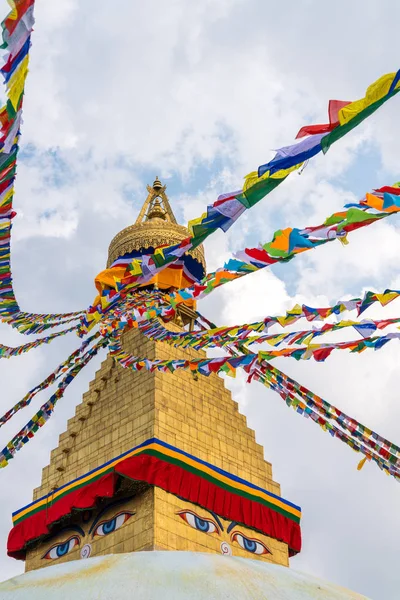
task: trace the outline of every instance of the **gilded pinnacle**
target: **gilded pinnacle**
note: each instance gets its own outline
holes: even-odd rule
[[[159,190],[163,187],[157,175],[156,178],[153,184],[153,189],[155,190]]]

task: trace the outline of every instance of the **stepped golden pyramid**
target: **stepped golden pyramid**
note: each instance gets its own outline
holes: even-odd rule
[[[281,497],[280,485],[273,480],[271,464],[264,459],[264,451],[219,376],[195,377],[189,372],[132,371],[118,367],[111,357],[107,357],[84,395],[43,472],[41,486],[35,490],[32,504],[16,512],[9,540],[9,554],[26,560],[26,574],[0,584],[0,599],[72,598],[157,598],[161,593],[167,598],[264,598],[269,600],[363,598],[356,594],[288,569],[289,557],[300,550],[299,507]],[[177,224],[164,187],[156,177],[135,223],[117,234],[110,244],[107,268],[120,257],[133,252],[151,251],[157,246],[179,242],[188,236],[188,229]],[[133,355],[150,359],[189,359],[201,356],[199,352],[148,339],[137,329],[129,329],[123,337],[124,349]],[[200,247],[191,252],[183,270],[166,269],[148,284],[161,290],[183,287],[190,273],[205,273],[204,249]],[[174,321],[164,325],[176,332],[193,327],[197,317],[196,305],[180,305]]]

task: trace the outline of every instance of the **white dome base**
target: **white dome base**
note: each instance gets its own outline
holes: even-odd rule
[[[23,574],[0,584],[0,600],[112,600],[264,600],[367,600],[363,596],[284,567],[253,560],[202,553],[164,551],[166,552],[139,552],[99,557],[56,565]]]

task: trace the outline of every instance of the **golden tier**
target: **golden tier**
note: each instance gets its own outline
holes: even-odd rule
[[[147,186],[148,196],[135,223],[122,230],[114,237],[109,246],[107,267],[110,267],[115,260],[124,255],[135,250],[138,251],[159,246],[179,243],[190,235],[187,228],[178,224],[171,208],[165,192],[166,188],[157,178],[152,187]],[[203,245],[189,252],[189,254],[202,265],[205,273],[206,267]]]

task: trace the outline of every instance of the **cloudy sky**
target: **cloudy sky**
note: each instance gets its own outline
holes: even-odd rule
[[[217,195],[240,187],[243,176],[272,157],[271,149],[292,143],[300,125],[325,121],[329,98],[352,100],[363,96],[367,86],[384,73],[398,70],[400,5],[392,0],[358,0],[329,3],[311,0],[281,4],[267,0],[121,0],[117,3],[88,0],[38,0],[29,79],[26,94],[22,146],[16,192],[12,251],[15,288],[22,310],[37,312],[64,312],[88,307],[94,295],[93,278],[105,265],[108,243],[116,232],[133,221],[146,195],[145,187],[158,174],[165,184],[180,223],[197,216]],[[279,397],[256,383],[248,387],[240,377],[228,383],[273,466],[275,479],[281,483],[283,496],[302,506],[304,549],[290,566],[335,582],[378,600],[397,600],[399,587],[398,540],[400,530],[399,485],[368,463],[360,473],[356,469],[360,456],[286,407]],[[337,144],[326,156],[315,159],[300,176],[296,174],[245,216],[227,235],[219,233],[205,245],[210,270],[218,266],[236,249],[270,239],[276,228],[320,224],[324,218],[370,189],[399,180],[400,128],[398,96],[361,127]],[[280,266],[225,286],[199,308],[218,324],[236,324],[280,313],[300,301],[312,306],[325,306],[342,298],[360,295],[365,290],[399,286],[400,223],[394,218],[352,235],[349,247],[334,243]],[[335,405],[399,444],[399,343],[393,342],[378,352],[351,355],[339,351],[322,364],[282,359],[278,366]],[[100,361],[87,367],[59,404],[53,419],[0,475],[0,580],[21,573],[24,565],[5,556],[5,549],[12,511],[29,502],[48,459]],[[73,335],[46,348],[0,364],[1,387],[0,410],[2,414],[51,371],[78,343]],[[32,406],[1,429],[1,448],[50,394],[45,391]],[[2,325],[0,331],[2,344],[21,345],[26,339]],[[399,316],[400,300],[384,310],[370,309],[368,317]],[[2,15],[7,12],[5,0],[0,0]]]

